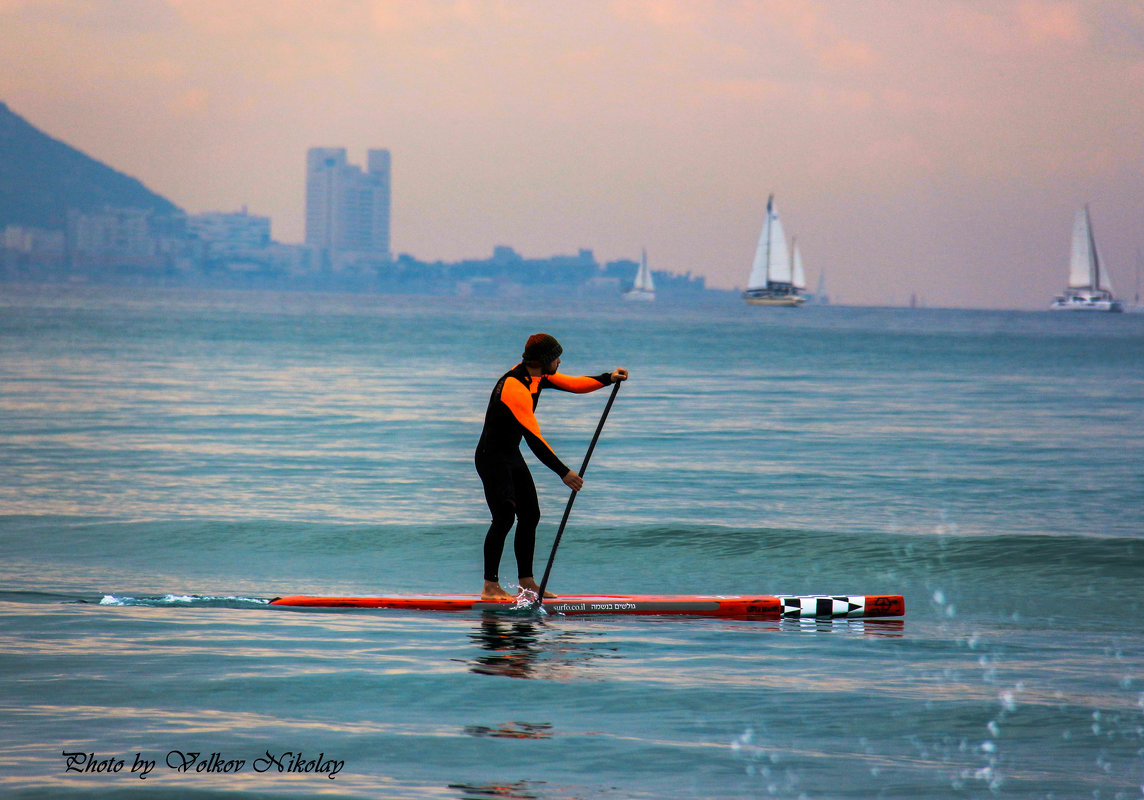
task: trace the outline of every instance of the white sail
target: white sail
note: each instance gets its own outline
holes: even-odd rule
[[[653,278],[647,264],[646,249],[642,249],[641,262],[632,289],[624,293],[623,298],[627,300],[640,301],[655,301],[655,290]]]
[[[641,259],[641,264],[636,277],[633,287],[634,289],[642,291],[654,292],[655,288],[653,279],[647,264],[646,249],[643,249]]]
[[[792,282],[791,263],[783,229],[777,213],[774,208],[773,194],[768,200],[764,225],[761,232],[755,257],[747,286],[748,291],[758,289],[765,289],[769,282],[788,284]]]
[[[1094,244],[1092,238],[1088,207],[1086,206],[1076,212],[1073,228],[1068,285],[1071,288],[1098,288],[1094,281],[1096,266]]]
[[[806,288],[805,279],[801,255],[796,239],[793,244],[793,262],[792,283],[795,288],[802,290]]]
[[[1106,273],[1103,269],[1093,233],[1088,207],[1086,205],[1077,211],[1074,223],[1070,261],[1069,288],[1079,288],[1095,290],[1102,290],[1112,293],[1112,288]]]

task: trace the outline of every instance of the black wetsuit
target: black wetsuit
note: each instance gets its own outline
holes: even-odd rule
[[[573,377],[558,373],[533,378],[523,364],[519,364],[498,380],[491,395],[482,432],[475,454],[476,469],[483,483],[486,501],[492,514],[492,521],[484,542],[484,579],[498,583],[499,564],[505,541],[515,519],[517,524],[514,546],[519,578],[531,577],[536,529],[541,516],[534,482],[519,448],[522,437],[539,459],[562,479],[571,471],[557,456],[541,435],[534,413],[541,390],[549,387],[565,391],[582,393],[594,391],[610,383],[610,374],[606,373],[595,377]]]

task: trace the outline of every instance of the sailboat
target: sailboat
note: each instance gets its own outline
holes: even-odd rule
[[[780,220],[774,207],[773,194],[768,198],[765,221],[760,236],[746,291],[742,295],[749,305],[797,307],[807,299],[799,293],[805,286],[801,257],[796,242],[793,248],[793,256],[788,247]]]
[[[1129,310],[1135,313],[1144,313],[1144,305],[1141,305],[1140,295],[1141,275],[1141,268],[1144,263],[1144,251],[1138,248],[1136,256],[1135,277],[1135,292],[1133,305]]]
[[[1106,272],[1103,268],[1095,242],[1088,207],[1086,205],[1077,211],[1073,228],[1068,287],[1062,295],[1055,298],[1050,306],[1050,310],[1122,312],[1124,305],[1113,296],[1111,285]]]
[[[647,265],[646,248],[642,252],[641,263],[632,289],[623,294],[624,300],[650,302],[655,300],[655,290],[653,278]]]
[[[819,272],[816,290],[812,296],[810,302],[816,305],[829,305],[830,301],[829,296],[827,292],[825,280],[825,270]]]

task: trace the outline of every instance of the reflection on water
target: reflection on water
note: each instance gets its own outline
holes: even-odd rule
[[[466,726],[464,730],[466,734],[476,737],[504,738],[515,739],[547,739],[552,737],[552,730],[553,726],[549,723],[532,723],[521,721],[514,721],[490,727],[475,725]]]
[[[484,613],[476,629],[469,636],[485,652],[469,662],[470,671],[478,674],[508,677],[556,680],[582,679],[591,677],[587,672],[591,661],[601,658],[618,658],[616,646],[590,644],[582,640],[583,632],[559,631],[536,619],[507,618],[497,613]]]
[[[817,618],[813,618],[782,618],[778,624],[779,631],[811,633],[842,633],[894,637],[901,637],[904,633],[904,619],[881,619]]]
[[[662,660],[632,659],[619,655],[632,635],[643,638],[648,632],[641,628],[617,628],[602,621],[597,631],[559,629],[556,624],[532,617],[514,617],[492,612],[483,614],[479,623],[468,636],[480,649],[480,654],[466,662],[470,671],[477,674],[515,678],[565,681],[619,679],[615,662],[606,673],[600,660],[623,661],[627,673],[637,672],[643,680],[661,679],[677,683],[688,670],[679,657]],[[904,621],[898,619],[784,618],[780,619],[742,621],[693,619],[675,622],[663,620],[664,626],[654,629],[658,643],[677,650],[680,656],[691,652],[690,623],[699,624],[709,631],[720,630],[747,633],[793,633],[842,636],[869,636],[898,638],[904,636]],[[730,680],[734,674],[723,666],[720,680]],[[466,731],[475,735],[496,735],[490,732]],[[702,670],[702,666],[689,660],[690,667]],[[752,682],[758,677],[747,676]]]
[[[589,636],[604,637],[604,631],[594,634],[583,631],[560,630],[541,619],[513,617],[486,612],[468,637],[484,651],[468,662],[471,673],[526,679],[567,680],[600,679],[598,659],[620,659],[621,644],[586,641]],[[897,638],[904,636],[904,621],[898,619],[784,618],[775,620],[729,621],[707,621],[711,627],[721,627],[725,630],[747,630],[757,632],[872,636]],[[686,649],[687,641],[677,643]]]
[[[503,785],[487,784],[450,784],[449,788],[460,792],[459,796],[460,800],[487,800],[487,798],[503,798],[507,800],[541,800],[542,796],[537,793],[537,788],[544,786],[543,782],[520,781]]]

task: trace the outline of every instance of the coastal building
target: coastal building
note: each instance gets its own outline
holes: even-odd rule
[[[337,272],[357,269],[366,266],[375,266],[391,261],[390,240],[391,164],[389,150],[372,149],[367,152],[367,167],[364,171],[358,166],[348,163],[346,149],[316,147],[307,151],[306,206],[305,244],[318,252],[323,268]]]
[[[186,230],[203,244],[208,258],[224,259],[268,248],[271,243],[271,218],[249,214],[244,206],[240,213],[210,212],[188,216]]]
[[[61,260],[65,252],[65,236],[63,231],[42,229],[30,226],[9,224],[5,228],[2,235],[3,249],[29,256],[36,256],[45,260]]]
[[[124,208],[106,206],[82,213],[73,208],[67,212],[67,247],[71,270],[83,272],[106,270],[135,270],[147,272],[164,272],[177,267],[185,248],[185,217],[181,214],[156,214],[151,208]]]
[[[66,253],[66,240],[64,232],[59,230],[49,230],[26,225],[8,224],[0,233],[0,277],[13,278],[50,273],[57,270],[63,265]]]

